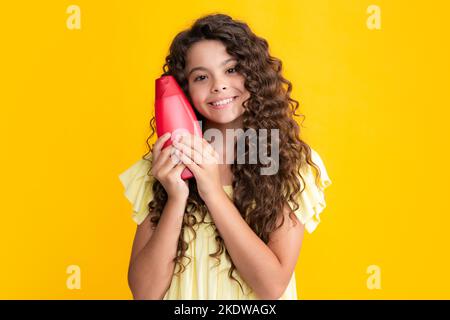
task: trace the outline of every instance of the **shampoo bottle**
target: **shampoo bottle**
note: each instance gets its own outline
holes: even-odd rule
[[[167,75],[169,76],[163,76],[155,80],[155,115],[157,135],[159,137],[167,132],[171,132],[171,139],[167,140],[163,146],[163,149],[171,145],[176,136],[184,132],[188,132],[197,136],[202,137],[202,132],[194,112],[187,98],[173,76]],[[192,172],[186,167],[181,174],[181,178],[185,180],[193,177]]]

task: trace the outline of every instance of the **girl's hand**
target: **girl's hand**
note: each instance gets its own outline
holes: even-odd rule
[[[204,139],[189,133],[185,133],[177,136],[172,143],[176,150],[175,153],[185,165],[189,168],[195,177],[199,194],[201,198],[205,201],[210,195],[214,195],[218,192],[223,192],[223,188],[221,182],[219,168],[219,155],[209,143]]]
[[[180,160],[178,157],[173,154],[175,150],[172,145],[165,148],[166,149],[161,150],[164,144],[170,137],[171,133],[170,132],[159,137],[153,146],[152,153],[153,159],[151,173],[163,186],[168,195],[169,198],[181,200],[187,200],[189,193],[188,181],[184,181],[181,177],[181,173],[186,167]]]

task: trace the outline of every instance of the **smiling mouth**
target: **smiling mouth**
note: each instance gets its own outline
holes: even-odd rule
[[[226,107],[232,103],[238,96],[234,96],[234,97],[222,100],[212,103],[207,103],[212,107],[218,109]]]

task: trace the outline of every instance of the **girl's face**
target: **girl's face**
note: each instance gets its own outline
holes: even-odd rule
[[[194,105],[198,112],[207,119],[213,122],[223,124],[229,123],[239,118],[244,111],[242,103],[249,98],[250,94],[244,87],[245,78],[234,69],[238,61],[226,52],[226,48],[221,41],[215,40],[202,40],[192,45],[187,52],[185,73],[188,81],[188,91]]]

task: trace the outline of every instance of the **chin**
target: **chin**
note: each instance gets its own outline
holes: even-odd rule
[[[226,111],[222,111],[218,112],[214,111],[209,111],[204,113],[203,116],[210,121],[220,124],[225,124],[230,123],[236,120],[242,116],[243,112],[239,114],[232,110],[228,110]]]
[[[227,116],[228,115],[219,115],[221,116],[216,115],[206,114],[205,117],[208,120],[215,123],[220,124],[226,124],[231,122],[235,120],[237,118],[231,115]]]

